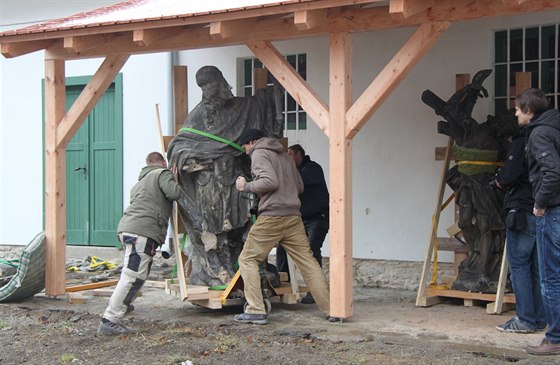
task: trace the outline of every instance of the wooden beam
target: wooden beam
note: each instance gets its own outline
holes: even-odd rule
[[[0,51],[2,55],[6,58],[11,58],[16,57],[38,51],[50,47],[57,41],[53,40],[36,40],[38,41],[22,42],[8,43],[4,43],[0,44]]]
[[[113,81],[115,77],[129,58],[129,55],[113,55],[107,57],[96,73],[88,83],[64,117],[57,129],[57,147],[61,147],[65,148],[68,143],[80,127],[87,116],[91,112],[98,101]]]
[[[349,110],[347,116],[347,121],[346,136],[351,140],[363,126],[399,84],[419,61],[422,57],[450,25],[450,22],[440,22],[436,23],[429,23],[421,25],[401,49],[377,76]]]
[[[45,65],[45,202],[45,227],[46,243],[45,266],[46,273],[45,280],[45,294],[51,296],[56,296],[65,294],[66,240],[66,152],[64,147],[58,147],[56,142],[57,136],[57,128],[64,115],[66,106],[65,77],[65,62],[61,60],[46,60]]]
[[[173,66],[173,95],[174,103],[173,102],[174,109],[174,132],[176,136],[182,127],[188,113],[188,70],[187,66]]]
[[[390,0],[389,8],[389,12],[392,18],[398,20],[406,19],[413,15],[417,14],[426,10],[434,6],[435,4],[435,0]]]
[[[64,49],[73,54],[77,54],[85,51],[105,46],[116,39],[117,39],[115,35],[109,34],[95,34],[93,35],[83,36],[65,37],[63,43]]]
[[[339,32],[357,32],[413,26],[431,22],[458,21],[489,17],[505,16],[556,9],[560,9],[560,3],[556,0],[533,0],[514,7],[505,7],[500,0],[470,0],[467,6],[457,6],[456,0],[438,0],[433,7],[402,20],[395,20],[389,14],[389,7],[355,8],[336,8],[328,13],[326,21],[309,30],[298,30],[292,18],[277,16],[263,18],[249,18],[235,21],[234,30],[224,39],[213,39],[206,25],[195,24],[187,25],[184,18],[181,22],[170,20],[164,23],[157,23],[128,25],[129,32],[135,29],[151,28],[158,24],[166,28],[174,26],[181,27],[177,34],[145,47],[139,47],[132,42],[132,35],[124,36],[120,34],[118,40],[102,47],[74,54],[59,46],[53,46],[51,50],[52,57],[59,59],[74,59],[98,57],[113,53],[137,54],[183,50],[242,44],[251,41],[273,41],[315,36]],[[213,21],[224,21],[229,18],[225,13],[222,20],[212,17]],[[0,38],[1,42],[8,42],[10,37]],[[27,39],[26,34],[17,38]],[[203,19],[191,20],[198,23]],[[101,33],[109,29],[99,29]],[[122,27],[117,27],[121,32],[123,31]],[[66,33],[62,32],[58,36]]]
[[[328,137],[329,134],[329,113],[326,105],[302,77],[293,68],[270,42],[266,41],[256,41],[254,42],[247,42],[247,45],[278,81],[295,100],[305,110],[307,114]]]
[[[330,35],[329,59],[330,65],[329,94],[330,105],[329,114],[329,160],[330,172],[329,176],[330,196],[330,308],[330,316],[340,318],[346,318],[352,316],[353,299],[352,254],[352,141],[346,134],[346,114],[352,100],[352,42],[350,33],[336,33]]]
[[[326,22],[327,18],[327,9],[321,9],[317,10],[298,11],[294,13],[294,24],[298,30],[307,30],[315,28],[322,23]]]

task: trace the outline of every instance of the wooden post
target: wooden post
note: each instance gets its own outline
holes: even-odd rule
[[[174,114],[174,134],[177,135],[183,124],[188,114],[188,81],[187,66],[173,66],[173,82]]]
[[[352,102],[352,41],[350,33],[336,33],[330,35],[330,44],[329,57],[330,65],[329,98],[329,113],[330,117],[329,126],[330,136],[329,140],[330,184],[330,317],[343,318],[351,317],[353,313],[352,241],[352,211],[351,207],[352,195],[352,139],[346,137],[346,114]]]
[[[66,235],[66,151],[65,146],[57,147],[57,128],[65,115],[66,103],[65,80],[65,60],[53,60],[45,59],[45,213],[45,227],[46,243],[45,266],[46,273],[45,282],[45,294],[51,296],[65,295]]]

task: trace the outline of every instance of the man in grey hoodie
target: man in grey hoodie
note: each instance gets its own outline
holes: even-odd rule
[[[151,152],[146,159],[146,166],[141,171],[137,182],[131,190],[130,203],[120,221],[117,229],[119,241],[123,244],[125,250],[121,277],[111,297],[100,324],[96,333],[104,335],[116,335],[134,332],[120,321],[131,308],[131,304],[138,294],[148,277],[157,247],[162,245],[166,237],[169,217],[172,209],[172,202],[180,198],[182,191],[180,185],[176,182],[177,176],[177,166],[168,171],[166,159],[159,152]]]
[[[242,175],[236,179],[236,187],[239,191],[256,193],[259,197],[258,216],[249,233],[239,258],[239,265],[244,284],[244,292],[247,303],[245,312],[234,317],[235,322],[262,324],[268,323],[262,293],[259,264],[267,259],[269,252],[280,243],[298,266],[307,285],[321,311],[328,315],[329,311],[329,293],[328,286],[324,273],[312,254],[301,217],[299,194],[303,192],[303,182],[293,160],[284,150],[279,140],[267,137],[260,130],[249,129],[242,134],[238,142],[251,158],[251,167],[252,181],[248,182]]]

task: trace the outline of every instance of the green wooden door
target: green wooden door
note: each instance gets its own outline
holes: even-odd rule
[[[122,213],[123,200],[122,189],[122,79],[120,74],[102,97],[68,145],[66,158],[67,196],[67,244],[74,245],[112,246],[117,245],[116,232],[117,226]],[[88,80],[87,78],[68,78],[67,83],[67,105],[70,106],[78,96]]]

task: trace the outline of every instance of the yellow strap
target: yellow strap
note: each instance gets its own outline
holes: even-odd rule
[[[481,161],[467,160],[462,160],[460,161],[456,161],[457,165],[469,164],[474,165],[487,165],[498,166],[500,167],[504,165],[504,163],[502,162]]]
[[[437,277],[438,255],[438,250],[437,227],[436,218],[434,214],[432,217],[433,232],[432,230],[434,242],[433,251],[433,269],[432,278],[429,284],[429,288],[440,289],[449,289],[449,286],[445,284],[437,284]]]

